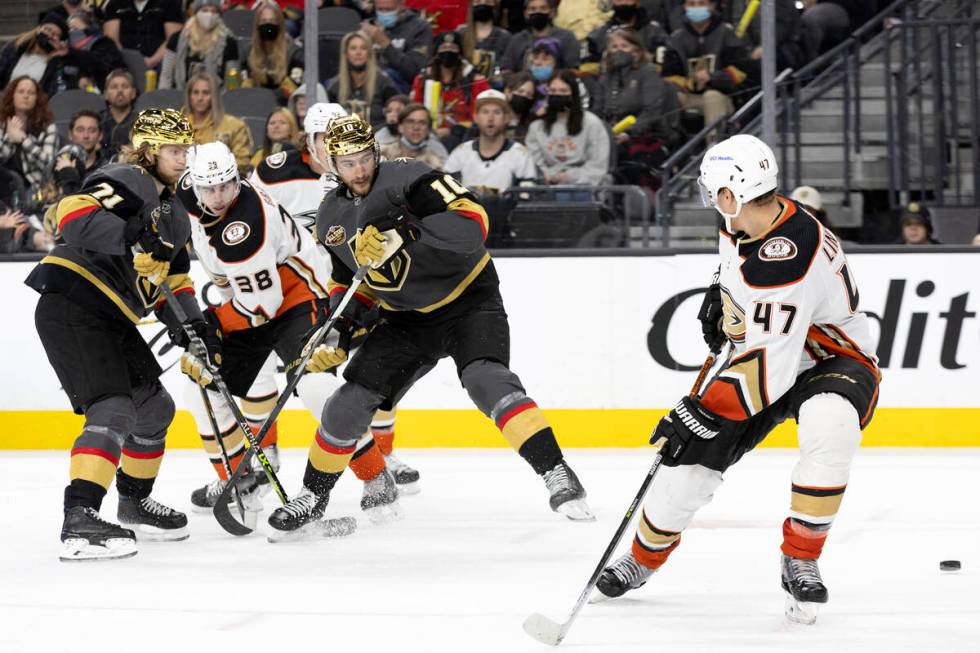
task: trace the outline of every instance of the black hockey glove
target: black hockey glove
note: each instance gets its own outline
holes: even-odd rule
[[[188,325],[197,337],[193,340],[182,330],[183,338],[174,340],[175,344],[184,347],[187,351],[182,355],[180,363],[181,371],[186,374],[194,381],[203,386],[210,384],[213,379],[211,372],[219,369],[222,362],[222,335],[219,328],[203,320],[194,320]]]
[[[701,323],[703,338],[711,351],[717,353],[725,343],[727,337],[723,329],[723,308],[720,285],[718,281],[717,271],[705,294],[703,301],[698,313],[698,318]]]
[[[168,200],[162,200],[158,206],[145,205],[138,215],[131,219],[127,224],[124,230],[124,238],[128,247],[138,243],[144,252],[151,254],[153,258],[163,261],[171,261],[175,254],[174,245],[161,239],[158,226],[161,221],[170,221],[173,210],[172,203]]]
[[[717,436],[723,428],[720,419],[704,408],[696,397],[684,396],[672,411],[659,422],[650,439],[650,444],[655,444],[663,438],[667,439],[662,449],[665,461],[677,462],[693,438],[710,440]]]

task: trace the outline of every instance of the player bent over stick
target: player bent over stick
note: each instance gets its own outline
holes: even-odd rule
[[[331,294],[344,294],[360,265],[373,266],[364,283],[380,303],[382,320],[368,335],[344,371],[345,382],[326,402],[320,428],[312,445],[304,479],[304,492],[269,517],[273,529],[289,532],[322,517],[332,489],[376,410],[394,405],[412,385],[446,356],[453,356],[462,383],[479,409],[494,420],[508,441],[544,480],[553,509],[573,519],[592,519],[582,486],[568,465],[542,412],[528,396],[516,375],[509,368],[509,330],[492,261],[484,246],[487,229],[487,214],[455,179],[410,160],[379,162],[379,151],[370,126],[356,116],[333,119],[325,136],[328,162],[342,184],[323,201],[317,219],[317,239],[327,247],[332,259]],[[321,345],[315,351],[307,368],[318,373],[339,365],[347,359],[346,334],[336,347]],[[363,302],[350,303],[355,312],[367,309]]]
[[[202,386],[211,386],[210,370],[218,370],[234,396],[244,396],[273,350],[285,362],[288,376],[293,376],[303,346],[327,298],[327,271],[313,237],[262,191],[240,179],[234,155],[222,142],[195,146],[189,172],[179,182],[177,192],[190,217],[193,247],[200,261],[222,295],[223,303],[208,314],[209,323],[193,325],[208,347],[209,361],[202,361],[187,352],[182,359],[181,369]],[[228,472],[219,451],[222,443],[233,473],[245,455],[245,435],[226,401],[211,387],[208,397],[219,432],[215,434],[202,393],[191,384],[185,397],[221,481],[215,493],[196,491],[193,503],[211,508],[226,485]],[[349,465],[365,483],[361,506],[372,519],[384,519],[397,510],[397,490],[379,449],[374,446],[360,450]],[[302,377],[296,389],[307,408],[319,415],[329,393],[315,376]],[[256,496],[259,470],[242,478],[238,488],[253,511],[261,508]]]
[[[796,203],[777,194],[777,165],[771,149],[757,138],[740,134],[711,148],[701,163],[700,183],[706,205],[716,208],[726,223],[720,237],[721,265],[700,312],[706,342],[715,350],[727,339],[733,345],[728,360],[699,396],[684,397],[658,425],[650,442],[665,438],[663,467],[654,480],[631,551],[603,571],[597,586],[602,593],[613,598],[640,586],[665,563],[698,509],[707,504],[722,481],[722,474],[787,418],[796,417],[801,457],[793,471],[789,515],[783,523],[781,578],[787,597],[787,616],[796,621],[813,623],[818,605],[829,600],[817,563],[847,485],[851,462],[859,445],[862,429],[870,422],[877,401],[880,376],[865,315],[858,311],[858,290],[838,239]]]
[[[64,493],[65,517],[61,535],[64,561],[123,558],[137,554],[134,531],[103,520],[98,512],[114,474],[119,495],[117,519],[139,532],[141,539],[186,540],[186,516],[161,504],[149,497],[162,460],[166,433],[174,415],[174,402],[158,380],[162,370],[135,325],[153,308],[171,331],[180,329],[172,309],[162,301],[159,284],[168,283],[187,314],[201,318],[188,274],[190,262],[185,246],[190,237],[189,223],[179,202],[173,202],[173,185],[184,171],[186,149],[192,142],[192,127],[178,111],[146,109],[134,120],[131,145],[122,152],[123,163],[108,165],[90,175],[80,193],[62,198],[55,211],[63,241],[33,270],[25,283],[42,294],[35,312],[37,330],[48,357],[76,413],[85,415],[85,426],[71,449],[70,482]],[[133,255],[134,246],[144,251]]]
[[[330,120],[348,114],[341,105],[332,103],[316,103],[307,110],[303,126],[305,138],[298,150],[290,149],[271,155],[259,164],[248,180],[252,185],[265,191],[289,213],[300,227],[314,232],[317,212],[325,194],[337,185],[336,177],[327,170],[323,138]],[[387,468],[394,478],[400,495],[414,494],[420,491],[420,473],[394,455],[395,410],[378,412],[373,419],[371,426],[372,437],[358,441],[358,453],[377,445],[384,457]],[[243,403],[243,409],[251,422],[263,423],[278,399],[278,391],[275,380],[276,358],[271,355],[247,394],[255,399]],[[272,460],[275,454],[276,428],[274,423],[263,440],[262,446]],[[324,264],[328,275],[330,262],[324,251]],[[342,379],[336,379],[336,388],[340,385]]]

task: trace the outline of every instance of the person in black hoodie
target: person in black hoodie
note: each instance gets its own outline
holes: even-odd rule
[[[599,61],[605,49],[608,33],[615,28],[627,28],[632,30],[637,34],[645,49],[652,55],[656,57],[658,50],[666,45],[669,39],[669,34],[666,30],[665,25],[649,17],[645,9],[638,0],[612,0],[611,7],[613,14],[607,22],[594,29],[587,37],[588,53],[589,61]]]
[[[119,50],[114,41],[105,36],[102,32],[100,24],[91,11],[79,9],[70,15],[67,22],[69,29],[68,35],[70,47],[78,51],[88,53],[89,62],[93,73],[95,86],[104,91],[107,77],[111,71],[126,67]]]

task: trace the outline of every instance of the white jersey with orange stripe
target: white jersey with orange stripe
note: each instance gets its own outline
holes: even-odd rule
[[[226,301],[217,310],[225,330],[236,330],[259,326],[297,305],[307,301],[326,298],[329,268],[324,261],[324,255],[308,231],[302,228],[264,191],[242,180],[240,194],[224,215],[218,219],[202,210],[185,178],[179,185],[178,194],[188,211],[191,221],[193,246],[202,265],[221,290]]]
[[[328,174],[319,175],[311,168],[308,153],[289,150],[269,156],[259,164],[248,179],[254,186],[263,189],[289,213],[300,225],[313,232],[317,211],[325,195],[338,185],[336,178]]]
[[[702,403],[721,417],[742,421],[762,411],[793,387],[798,375],[827,357],[844,356],[859,360],[877,374],[877,362],[866,316],[858,310],[859,295],[857,284],[838,239],[798,204],[786,198],[778,197],[782,210],[767,233],[753,239],[738,239],[722,230],[720,241],[720,278],[725,332],[733,346],[729,361],[704,389]]]

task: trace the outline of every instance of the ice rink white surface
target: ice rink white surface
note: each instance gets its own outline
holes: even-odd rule
[[[422,494],[403,498],[404,520],[374,527],[361,520],[357,534],[338,540],[273,545],[257,534],[238,540],[224,533],[210,515],[189,514],[191,539],[177,543],[143,543],[137,557],[116,562],[60,564],[61,496],[69,468],[67,452],[0,452],[0,549],[0,652],[282,651],[527,652],[550,650],[525,635],[520,624],[534,611],[563,621],[621,518],[651,460],[650,450],[568,450],[568,458],[589,491],[597,523],[571,523],[549,512],[543,484],[515,454],[505,450],[405,450],[401,457],[422,472]],[[980,450],[863,450],[858,455],[844,502],[820,564],[832,598],[813,627],[790,625],[784,620],[778,574],[780,527],[788,505],[789,474],[797,454],[782,450],[754,451],[731,470],[713,502],[700,513],[666,566],[645,587],[618,600],[586,606],[561,648],[577,652],[683,651],[980,652]],[[201,452],[177,451],[167,453],[154,497],[176,508],[189,511],[189,493],[212,473]],[[330,514],[359,514],[360,484],[348,472],[336,490]],[[298,489],[306,451],[285,451],[282,476],[288,490]],[[940,573],[940,559],[962,559],[961,573]],[[103,515],[115,518],[115,490],[109,491]]]

